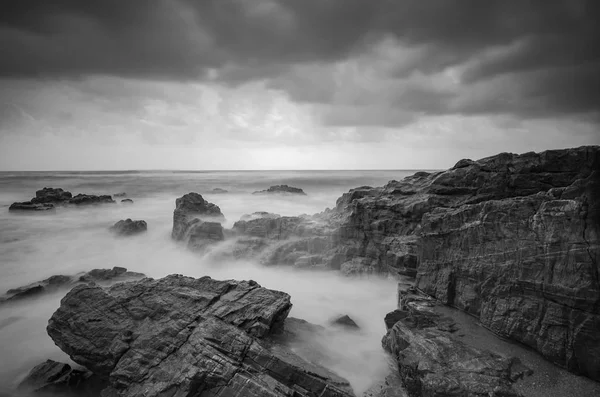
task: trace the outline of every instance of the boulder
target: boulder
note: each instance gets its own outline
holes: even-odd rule
[[[433,312],[432,307],[436,304],[430,299],[407,293],[399,310],[406,315],[391,326],[382,341],[383,346],[397,361],[400,378],[409,396],[414,397],[426,396],[435,397],[461,396],[502,397],[517,397],[522,396],[511,387],[516,377],[511,375],[512,366],[522,371],[523,366],[518,359],[504,357],[488,351],[474,348],[455,338],[452,333],[456,330],[453,320]]]
[[[276,185],[268,188],[267,190],[256,191],[252,194],[286,194],[307,195],[302,189],[286,185]]]
[[[85,369],[74,369],[69,365],[51,360],[47,360],[33,368],[25,379],[18,385],[18,391],[25,393],[32,393],[44,395],[58,395],[66,397],[100,397],[100,391],[108,386],[107,380],[97,376]]]
[[[36,191],[36,197],[31,200],[31,203],[35,204],[46,203],[61,203],[70,200],[72,196],[71,192],[65,191],[61,188],[50,188],[44,187],[43,189]]]
[[[109,203],[115,203],[115,202],[110,195],[94,195],[82,194],[78,194],[72,198],[68,202],[69,204],[80,205],[93,205]]]
[[[190,248],[199,249],[204,248],[209,245],[224,240],[223,230],[220,224],[214,220],[223,221],[224,217],[219,207],[216,205],[207,201],[198,193],[189,193],[176,200],[176,207],[174,211],[173,220],[172,238],[177,241],[185,242]]]
[[[341,397],[353,395],[348,382],[327,370],[302,359],[285,347],[262,339],[282,329],[285,319],[291,308],[290,296],[282,292],[265,289],[253,281],[220,281],[205,277],[196,279],[175,274],[158,280],[146,279],[135,282],[118,284],[108,288],[86,285],[77,286],[66,295],[59,308],[49,320],[47,331],[56,344],[76,362],[109,381],[109,385],[102,394],[122,397],[143,395],[148,397],[169,395],[196,396],[306,396]]]
[[[11,204],[8,211],[29,211],[36,212],[40,211],[44,212],[49,211],[54,211],[55,209],[54,205],[50,203],[43,203],[21,202],[16,202]]]
[[[133,220],[129,218],[128,219],[119,221],[109,228],[110,231],[115,234],[121,236],[129,236],[142,233],[147,231],[147,223],[143,220]]]
[[[131,199],[126,198],[128,199],[123,199],[122,198],[121,203],[126,204],[132,204],[135,202]]]

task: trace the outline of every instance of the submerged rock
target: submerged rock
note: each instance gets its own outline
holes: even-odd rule
[[[339,317],[338,317],[333,320],[330,322],[332,325],[348,329],[352,329],[356,330],[360,329],[360,328],[352,318],[351,319],[348,315],[344,315]]]
[[[0,304],[16,302],[32,298],[36,298],[45,294],[67,289],[83,282],[112,282],[133,280],[145,277],[143,273],[131,272],[123,267],[114,267],[111,269],[94,269],[88,272],[72,276],[64,275],[55,275],[43,280],[24,286],[8,290],[4,297],[0,297]]]
[[[25,379],[18,385],[18,391],[25,393],[34,393],[38,395],[58,395],[66,397],[100,397],[100,391],[108,386],[108,381],[95,375],[91,372],[86,370],[74,369],[69,365],[51,360],[47,360],[33,368]]]
[[[280,218],[281,216],[282,215],[267,212],[265,211],[258,211],[251,214],[244,214],[240,219],[240,221],[248,221],[252,220],[265,218],[267,219],[271,219]]]
[[[214,221],[216,220],[223,221],[224,217],[219,207],[216,205],[207,201],[198,193],[189,193],[176,200],[176,207],[174,211],[173,220],[172,238],[177,241],[183,241],[191,248],[200,249],[224,239],[223,230],[220,223]]]
[[[268,188],[267,190],[256,191],[252,194],[288,194],[307,195],[302,189],[286,185],[276,185]]]
[[[110,195],[97,195],[79,194],[71,198],[68,202],[69,204],[80,205],[90,205],[110,203],[115,203],[115,202]]]
[[[132,204],[135,202],[131,199],[123,199],[122,198],[121,203],[128,204]]]
[[[290,296],[282,292],[265,289],[253,281],[219,281],[206,277],[195,279],[172,274],[160,280],[146,279],[135,282],[118,284],[107,289],[96,286],[77,286],[67,294],[49,321],[47,331],[56,344],[76,362],[86,367],[99,376],[109,379],[109,386],[103,391],[103,395],[126,397],[143,395],[148,397],[169,395],[202,396],[304,396],[341,397],[353,395],[347,382],[324,368],[308,363],[283,346],[265,342],[260,339],[281,329],[291,308]]]
[[[121,193],[116,193],[112,196],[115,197],[119,197],[117,198],[125,197],[128,195],[124,192],[119,192]]]
[[[35,211],[33,212],[42,211],[51,211],[55,210],[54,205],[49,203],[43,203],[21,202],[16,202],[11,204],[8,211]]]
[[[122,236],[128,236],[142,233],[147,231],[147,223],[143,220],[133,220],[129,218],[128,219],[119,221],[109,228],[109,230],[117,235]]]
[[[223,194],[228,193],[228,191],[224,189],[220,188],[215,188],[210,192],[213,194]]]

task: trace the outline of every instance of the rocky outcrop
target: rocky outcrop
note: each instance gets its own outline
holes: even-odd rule
[[[68,202],[69,204],[80,205],[94,205],[110,203],[116,203],[110,195],[97,195],[79,194],[71,198]]]
[[[176,207],[174,211],[173,220],[172,238],[177,241],[181,241],[187,244],[189,248],[196,249],[201,249],[216,242],[222,241],[224,237],[223,229],[220,223],[214,221],[223,221],[224,217],[219,207],[216,205],[207,201],[198,193],[189,193],[176,200]]]
[[[114,267],[111,269],[94,269],[88,272],[71,276],[67,275],[55,275],[43,280],[24,286],[8,290],[6,294],[0,298],[0,304],[16,302],[32,298],[36,298],[46,294],[71,288],[81,283],[95,282],[100,283],[126,281],[138,279],[145,277],[143,273],[131,272],[123,267]]]
[[[47,360],[33,368],[25,379],[18,385],[18,391],[22,393],[41,395],[54,395],[66,397],[100,397],[100,391],[108,386],[107,380],[103,379],[84,369],[74,369],[69,365],[51,360]]]
[[[43,203],[21,202],[15,202],[9,206],[9,211],[23,211],[40,212],[54,211],[55,209],[54,205],[49,203]]]
[[[401,307],[394,314],[397,320],[389,329],[382,342],[385,349],[390,352],[397,361],[401,380],[410,397],[428,396],[433,397],[465,396],[498,397],[521,396],[512,387],[513,382],[530,370],[523,366],[518,359],[503,357],[491,352],[474,348],[455,338],[452,333],[456,330],[454,322],[449,318],[436,314],[431,308],[436,304],[429,298],[410,293],[403,296]]]
[[[102,394],[113,396],[162,396],[166,395],[205,396],[307,396],[340,397],[353,395],[347,382],[324,368],[308,363],[283,346],[261,339],[281,329],[291,308],[290,297],[285,293],[266,289],[252,281],[219,281],[206,277],[195,279],[172,274],[160,280],[146,279],[135,282],[118,284],[107,289],[96,286],[77,286],[67,294],[48,323],[48,333],[55,343],[75,361],[110,382]]]
[[[276,185],[272,186],[265,190],[257,191],[253,192],[253,194],[286,194],[307,195],[302,189],[286,185]]]
[[[47,203],[61,203],[70,200],[72,196],[71,192],[65,191],[61,188],[50,188],[44,187],[43,189],[36,191],[36,196],[30,202],[34,204]]]
[[[110,231],[115,234],[121,236],[129,236],[139,234],[147,231],[147,223],[143,220],[133,220],[129,218],[128,219],[119,221],[109,228]]]

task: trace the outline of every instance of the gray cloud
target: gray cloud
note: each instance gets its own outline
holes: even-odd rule
[[[156,0],[91,0],[4,0],[0,7],[0,72],[2,78],[72,78],[100,74],[132,78],[186,81],[210,80],[234,86],[251,80],[267,80],[270,87],[284,91],[295,101],[331,105],[332,111],[323,115],[324,122],[334,125],[404,125],[423,115],[448,115],[508,114],[520,119],[597,114],[600,101],[600,33],[597,21],[600,10],[600,3],[594,0],[489,0],[387,0],[375,1],[353,0]],[[341,73],[336,69],[340,64],[358,62],[368,65],[378,60],[372,51],[387,40],[411,53],[375,71],[365,83],[356,84],[354,75]],[[452,69],[456,82],[451,87],[439,76]]]

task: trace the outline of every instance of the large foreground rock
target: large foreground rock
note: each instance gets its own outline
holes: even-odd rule
[[[206,277],[195,279],[174,274],[159,280],[146,279],[136,282],[118,284],[107,289],[96,286],[78,286],[66,295],[48,323],[47,331],[56,344],[76,362],[86,367],[98,375],[109,379],[110,386],[103,392],[105,396],[307,396],[352,396],[348,383],[325,369],[311,364],[301,359],[285,347],[259,340],[281,329],[291,308],[290,297],[285,293],[266,289],[252,281],[219,281]]]
[[[385,349],[389,351],[397,361],[401,380],[410,397],[459,397],[463,396],[500,397],[517,397],[521,395],[512,389],[512,382],[529,370],[521,365],[519,359],[503,357],[491,352],[474,348],[457,339],[452,335],[455,330],[455,325],[451,319],[443,317],[433,312],[432,308],[435,304],[431,300],[410,294],[404,297],[401,309],[394,313],[397,321],[389,329],[382,342]]]
[[[189,248],[200,249],[220,241],[224,240],[224,236],[223,229],[220,222],[224,220],[224,216],[218,206],[205,200],[200,194],[191,192],[177,199],[176,200],[176,207],[174,211],[173,219],[172,238],[177,241],[181,241],[187,244]]]

